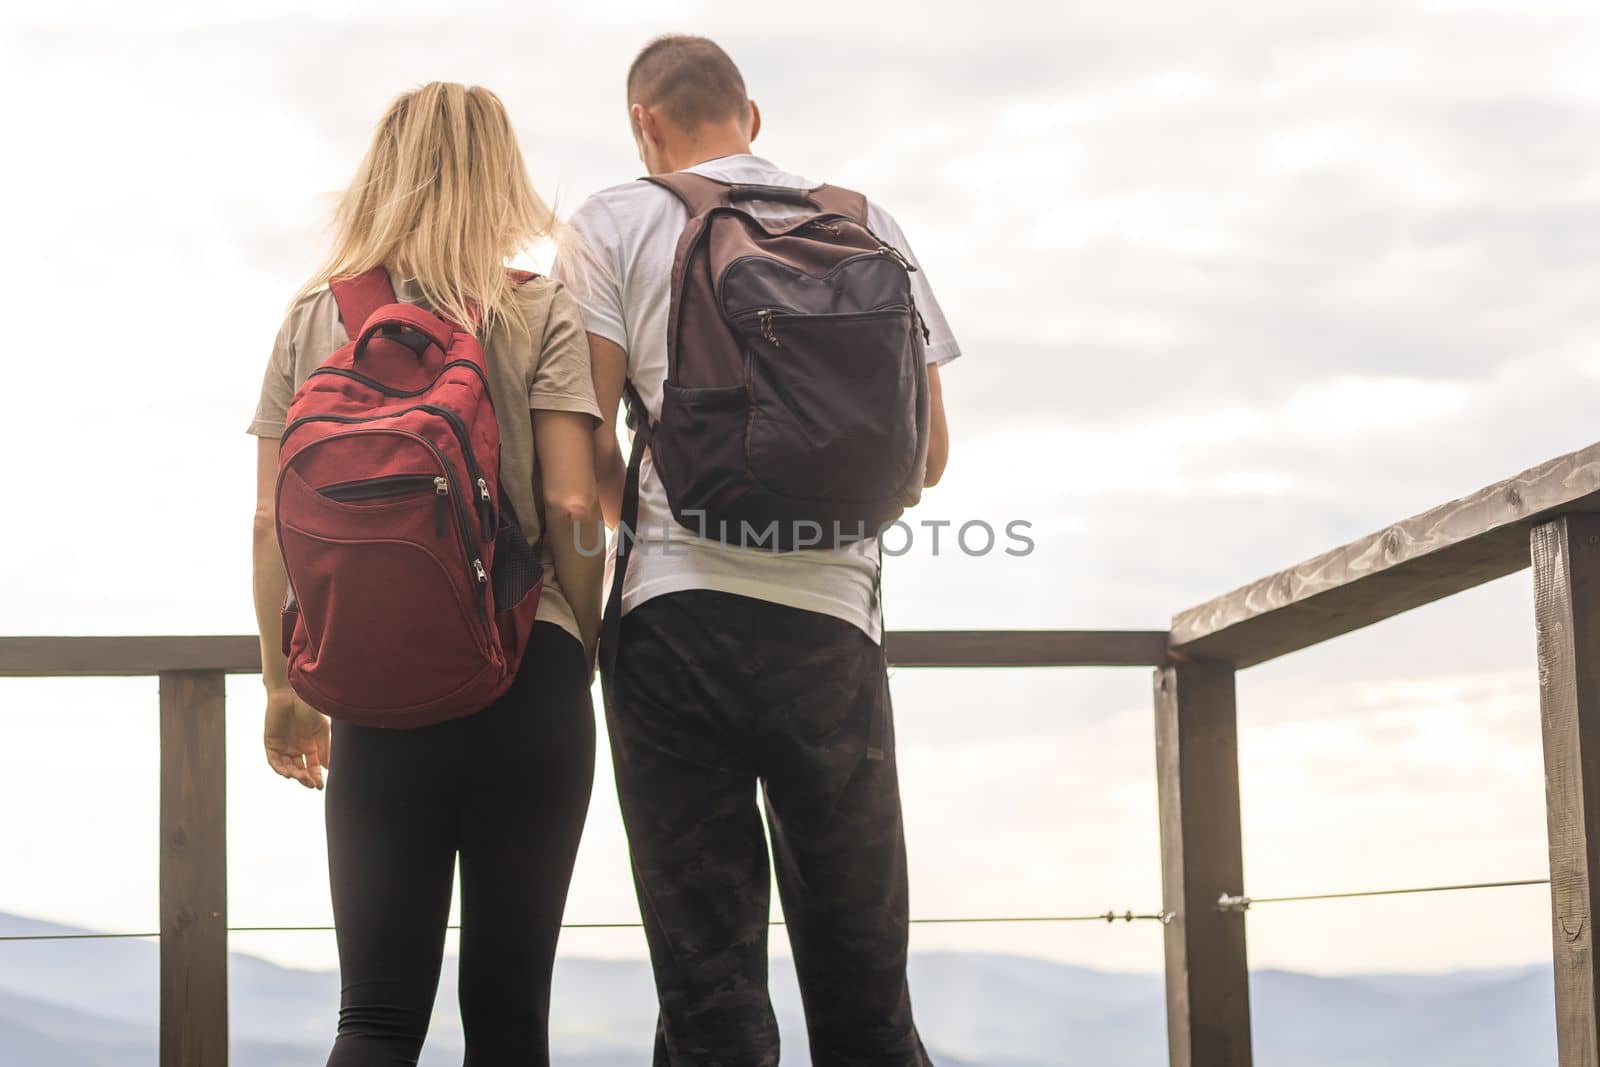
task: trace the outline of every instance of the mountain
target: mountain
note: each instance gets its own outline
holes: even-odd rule
[[[1539,1067],[1556,1063],[1552,977],[1547,966],[1423,976],[1383,975],[1324,977],[1267,969],[1251,976],[1257,1062],[1262,1067],[1413,1067],[1417,1064],[1449,1064],[1453,1067]],[[912,989],[925,1039],[939,1067],[1163,1067],[1167,1062],[1161,977],[1117,974],[1022,957],[934,952],[912,958]],[[156,1067],[157,946],[148,940],[0,942],[0,1067]],[[305,1067],[324,1058],[338,1005],[338,980],[331,972],[296,970],[237,952],[230,957],[232,1067]],[[649,968],[645,962],[563,958],[558,964],[552,1011],[552,1046],[557,1067],[638,1067],[647,1061],[655,1014]],[[433,1027],[420,1067],[453,1067],[462,1057],[454,967],[447,961]],[[798,993],[789,961],[773,960],[773,1000],[784,1030],[786,1067],[808,1065]],[[0,935],[86,932],[0,913]]]

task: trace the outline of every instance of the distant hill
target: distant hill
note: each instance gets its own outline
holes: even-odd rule
[[[1375,975],[1328,978],[1278,971],[1260,971],[1251,978],[1257,1061],[1261,1067],[1414,1067],[1422,1063],[1457,1067],[1543,1067],[1556,1064],[1552,981],[1548,966],[1527,969],[1428,976]],[[913,958],[912,989],[925,1039],[940,1067],[1165,1067],[1166,1057],[1162,985],[1160,976],[1115,974],[1020,957],[934,952]],[[143,941],[0,942],[0,1067],[156,1067],[157,945]],[[330,972],[293,970],[236,952],[230,966],[233,1067],[314,1067],[326,1054],[337,1008],[338,978]],[[656,1013],[647,963],[564,958],[558,965],[552,1016],[552,1043],[558,1067],[638,1067],[646,1061]],[[453,961],[448,961],[423,1067],[454,1067],[462,1056]],[[774,960],[774,1001],[785,1030],[785,1065],[808,1066],[795,981],[788,961]],[[0,913],[0,934],[85,932]]]

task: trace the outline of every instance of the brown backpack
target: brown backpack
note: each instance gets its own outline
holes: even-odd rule
[[[907,259],[869,230],[865,197],[827,184],[810,190],[723,182],[685,171],[647,178],[682,200],[690,217],[677,246],[672,273],[667,368],[661,417],[653,424],[631,383],[625,390],[634,436],[607,630],[613,629],[637,507],[638,470],[643,448],[649,447],[675,520],[701,536],[772,551],[837,547],[875,535],[920,498],[926,460],[929,412],[924,355],[926,329],[913,302]],[[750,200],[793,205],[794,215],[761,220],[744,209]]]

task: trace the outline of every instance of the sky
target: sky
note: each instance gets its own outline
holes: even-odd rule
[[[1165,628],[1173,612],[1594,440],[1594,294],[1600,286],[1600,12],[1590,3],[1255,0],[1098,4],[814,3],[799,26],[781,9],[731,3],[458,4],[295,0],[246,4],[12,3],[0,20],[0,68],[12,165],[5,169],[11,397],[0,435],[9,486],[0,533],[0,634],[239,633],[253,629],[248,586],[254,443],[243,433],[284,305],[318,259],[328,211],[392,95],[430,78],[485,83],[507,102],[538,186],[567,214],[592,190],[638,176],[621,90],[630,56],[656,32],[705,32],[731,51],[766,119],[756,150],[790,170],[861,189],[894,212],[927,270],[965,353],[942,374],[953,441],[950,469],[912,519],[1032,523],[1032,555],[968,557],[922,540],[885,573],[890,628]],[[1547,873],[1530,580],[1526,572],[1239,675],[1246,892],[1257,896],[1542,877]],[[1157,909],[1161,901],[1148,670],[900,671],[893,681],[917,916],[1011,916]],[[110,930],[153,929],[156,901],[156,687],[153,679],[0,680],[0,909]],[[1258,906],[1248,921],[1252,964],[1325,973],[1509,966],[1549,959],[1548,891],[1540,887],[1378,900]],[[259,754],[260,682],[238,677],[228,684],[230,920],[241,926],[328,921],[320,798],[273,777]],[[912,947],[1007,951],[1124,970],[1160,970],[1160,930],[1153,925],[917,927]],[[608,762],[602,760],[568,914],[574,922],[636,919]],[[234,946],[298,966],[332,965],[331,935],[236,935]],[[636,933],[572,932],[566,953],[642,955]]]

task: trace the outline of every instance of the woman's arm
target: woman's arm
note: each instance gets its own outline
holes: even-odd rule
[[[253,527],[253,594],[260,641],[263,684],[269,692],[288,688],[286,660],[281,648],[280,631],[280,612],[287,596],[287,579],[276,537],[275,524],[275,486],[278,466],[279,442],[276,438],[258,438],[257,495]]]
[[[323,788],[323,770],[329,762],[330,734],[328,719],[296,697],[288,682],[286,661],[281,644],[281,611],[286,599],[288,584],[275,531],[275,493],[278,465],[279,441],[273,437],[258,439],[257,496],[253,527],[253,594],[260,641],[263,680],[267,697],[264,742],[268,764],[280,775],[297,780],[309,788]]]
[[[558,581],[575,615],[592,671],[600,624],[604,555],[604,526],[600,511],[595,472],[594,419],[586,413],[537,409],[532,412],[536,452],[540,469],[545,517],[544,537],[550,545]]]
[[[596,473],[603,513],[608,524],[614,527],[619,525],[627,462],[623,456],[617,433],[617,420],[624,388],[627,360],[626,352],[614,342],[590,332],[587,336],[596,399],[602,414],[602,423],[594,429]]]

